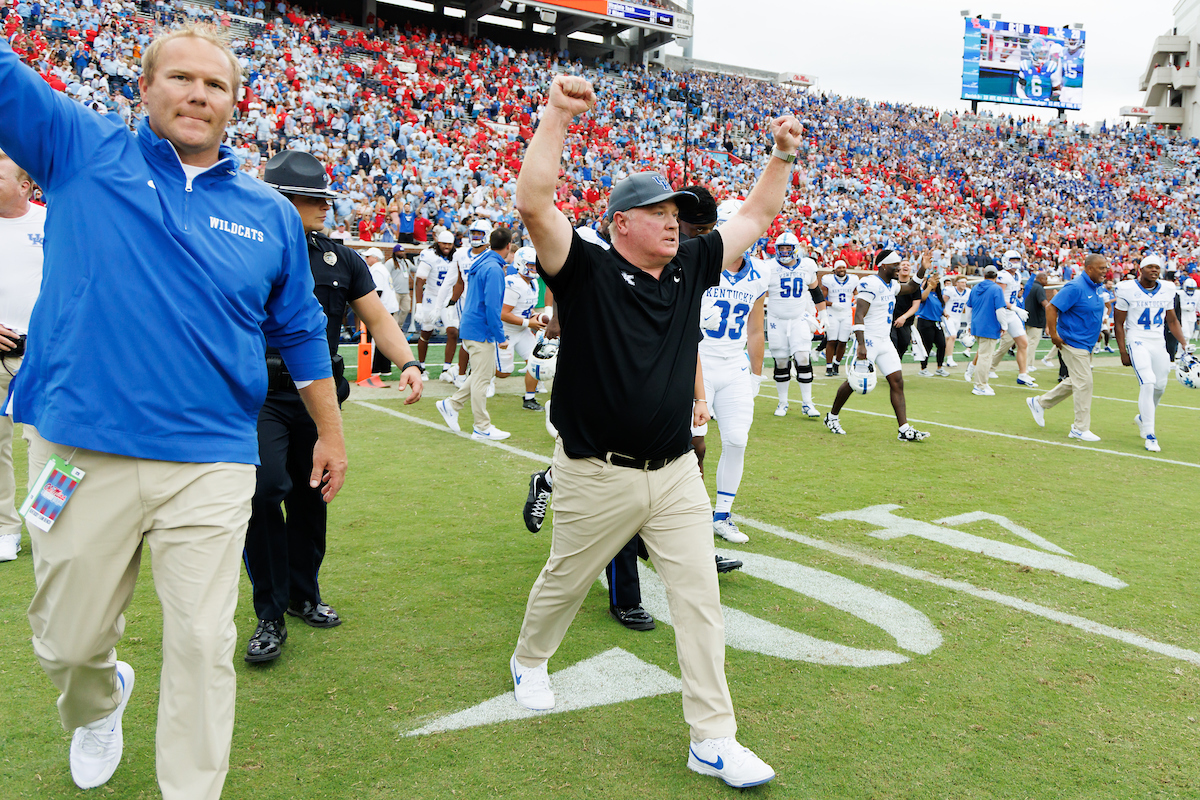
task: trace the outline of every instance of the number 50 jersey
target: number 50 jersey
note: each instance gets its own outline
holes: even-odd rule
[[[720,316],[718,327],[712,330],[700,329],[703,336],[699,346],[700,357],[708,359],[741,356],[745,351],[747,341],[746,333],[749,314],[756,301],[767,293],[768,285],[761,261],[744,257],[741,269],[736,273],[731,273],[727,270],[722,271],[719,283],[705,292],[701,302],[701,319],[705,319],[711,310],[716,309]]]

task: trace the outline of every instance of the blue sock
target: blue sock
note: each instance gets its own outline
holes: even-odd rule
[[[713,518],[714,522],[724,520],[730,517],[730,512],[719,512],[714,514]]]

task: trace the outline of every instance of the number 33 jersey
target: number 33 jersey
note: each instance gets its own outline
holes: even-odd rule
[[[1160,280],[1154,289],[1146,289],[1135,278],[1118,282],[1115,291],[1115,308],[1126,312],[1125,326],[1128,338],[1135,341],[1152,342],[1165,345],[1164,329],[1166,313],[1173,310],[1176,291],[1174,284]]]
[[[747,339],[748,316],[756,301],[768,292],[768,284],[762,261],[744,257],[740,270],[736,273],[731,273],[727,270],[722,271],[719,283],[705,292],[701,302],[701,320],[705,319],[710,313],[719,314],[720,319],[715,328],[710,330],[701,329],[702,337],[699,347],[699,354],[706,359],[717,359],[741,356],[745,351]]]

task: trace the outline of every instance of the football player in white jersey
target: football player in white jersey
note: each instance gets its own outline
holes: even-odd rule
[[[774,377],[779,401],[774,416],[784,416],[788,410],[789,358],[794,367],[801,394],[802,414],[815,419],[820,416],[812,401],[813,372],[811,363],[813,335],[817,327],[817,315],[826,305],[818,279],[816,262],[799,254],[799,241],[791,232],[785,232],[775,240],[776,258],[766,263],[769,294],[767,321],[767,338],[774,363]]]
[[[747,542],[749,537],[738,530],[731,517],[731,509],[742,478],[748,435],[753,421],[754,401],[761,383],[764,352],[764,304],[767,291],[767,277],[763,274],[764,262],[744,256],[740,270],[734,274],[727,269],[722,272],[719,284],[705,291],[701,305],[702,335],[699,350],[705,396],[710,411],[720,430],[722,449],[716,472],[717,498],[714,507],[713,532],[731,542]],[[692,431],[694,436],[703,435],[707,426]]]
[[[440,292],[453,266],[454,235],[445,230],[438,234],[435,244],[422,251],[418,259],[413,290],[414,300],[414,319],[421,329],[418,342],[418,358],[424,368],[428,345],[439,318],[443,321],[446,332],[446,344],[442,374],[448,374],[457,347],[458,327],[458,317],[455,309],[438,303]],[[428,373],[423,371],[423,376],[427,378]]]
[[[1180,321],[1185,337],[1190,341],[1195,338],[1198,311],[1197,284],[1195,280],[1189,277],[1184,280],[1182,290],[1180,294],[1181,308]]]
[[[952,368],[956,366],[953,355],[956,338],[966,314],[969,313],[967,303],[970,293],[965,276],[960,275],[954,280],[953,287],[946,288],[946,300],[944,310],[944,330],[947,342],[947,352],[949,356],[946,365]],[[969,356],[970,352],[965,350],[965,354]]]
[[[922,441],[930,435],[915,429],[907,421],[901,358],[891,340],[891,333],[896,295],[920,292],[920,283],[911,278],[903,285],[895,278],[902,260],[898,252],[885,248],[875,256],[876,274],[866,276],[859,284],[852,331],[857,341],[856,361],[873,361],[877,374],[885,376],[889,386],[891,403],[898,423],[898,440],[903,441]],[[855,390],[847,380],[839,387],[831,410],[824,418],[825,426],[835,434],[846,435],[837,415]],[[926,252],[916,277],[923,278],[931,261],[931,254]]]
[[[1171,367],[1165,344],[1164,325],[1186,349],[1189,344],[1174,312],[1175,284],[1161,280],[1162,261],[1156,254],[1142,258],[1138,279],[1123,280],[1115,289],[1115,332],[1122,365],[1133,367],[1140,386],[1138,403],[1139,413],[1135,418],[1147,451],[1161,452],[1155,432],[1155,412],[1170,377]]]
[[[845,354],[846,342],[850,339],[853,313],[854,294],[859,283],[859,278],[855,275],[848,274],[848,265],[843,259],[834,261],[833,272],[822,277],[821,284],[826,302],[826,377],[839,375],[840,363]]]
[[[461,299],[465,292],[466,275],[473,260],[488,250],[492,226],[485,219],[478,219],[469,225],[467,242],[458,248],[452,259],[452,268],[439,291],[438,298],[438,308],[444,308],[453,304],[456,316],[461,317]],[[461,387],[465,381],[468,362],[468,354],[464,346],[459,352],[458,364],[443,372],[442,379]]]
[[[1022,265],[1022,258],[1019,252],[1012,250],[1005,252],[997,279],[1003,293],[1006,309],[1000,312],[1002,335],[989,368],[994,371],[1008,349],[1015,344],[1018,370],[1017,385],[1036,387],[1036,383],[1028,371],[1028,338],[1025,331],[1025,323],[1029,314],[1016,303],[1021,289],[1021,282],[1018,274]],[[981,368],[990,365],[976,365]]]
[[[536,332],[543,329],[545,325],[541,318],[532,314],[533,309],[537,302],[539,293],[536,265],[536,251],[531,247],[522,247],[515,254],[513,264],[518,273],[505,276],[505,289],[502,303],[501,320],[506,339],[499,347],[500,370],[496,377],[505,378],[512,374],[516,357],[527,362],[523,408],[533,411],[543,411],[543,406],[536,401],[537,381],[528,365],[530,356],[536,343]]]

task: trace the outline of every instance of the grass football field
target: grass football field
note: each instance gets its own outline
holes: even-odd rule
[[[922,378],[905,365],[909,419],[933,436],[919,445],[898,442],[885,385],[847,404],[842,438],[801,416],[794,382],[790,415],[776,419],[773,383],[759,397],[735,514],[751,542],[715,548],[747,563],[720,581],[727,622],[727,673],[739,720],[739,738],[775,768],[779,777],[751,794],[783,798],[1200,798],[1200,602],[1194,482],[1200,477],[1200,395],[1171,382],[1158,413],[1159,455],[1145,452],[1134,423],[1137,380],[1110,355],[1098,358],[1092,428],[1103,440],[1094,446],[1068,440],[1070,401],[1047,412],[1045,429],[1035,427],[1023,399],[1053,385],[1053,371],[1039,365],[1040,390],[1017,388],[1013,360],[1002,363],[994,397],[972,397],[959,365],[950,378]],[[240,658],[255,621],[245,578],[238,607],[238,699],[227,798],[718,798],[737,791],[685,769],[688,735],[682,717],[673,636],[652,571],[644,573],[643,592],[660,625],[652,632],[628,632],[608,616],[605,589],[596,583],[550,667],[563,713],[517,714],[508,667],[529,589],[546,557],[551,527],[530,535],[520,519],[530,473],[547,462],[552,446],[540,414],[521,410],[516,377],[488,404],[496,424],[514,435],[495,446],[448,433],[433,405],[451,387],[431,380],[421,403],[404,407],[393,391],[359,391],[343,408],[352,471],[332,509],[322,591],[346,623],[320,631],[291,620],[283,657],[269,666],[248,667]],[[33,657],[25,611],[34,587],[27,534],[19,560],[0,565],[0,680],[0,797],[155,797],[154,734],[162,620],[146,557],[118,654],[139,672],[124,720],[125,759],[106,787],[81,793],[68,776],[68,734],[58,725],[54,689]],[[824,413],[838,384],[818,364],[814,397]],[[720,422],[710,428],[705,478],[713,496]],[[24,482],[24,446],[17,441],[18,483]]]

